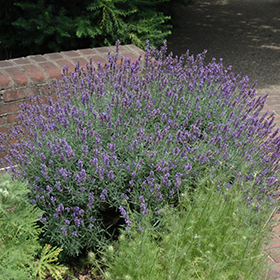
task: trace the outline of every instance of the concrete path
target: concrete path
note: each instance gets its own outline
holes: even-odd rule
[[[213,57],[218,59],[223,58],[223,62],[225,67],[232,65],[232,71],[237,74],[241,72],[242,76],[248,76],[251,84],[256,80],[258,81],[257,88],[259,94],[270,93],[263,111],[268,110],[275,113],[275,120],[276,124],[280,129],[280,0],[195,0],[190,6],[174,5],[173,23],[173,34],[168,37],[167,41],[169,50],[178,55],[185,53],[187,49],[195,56],[207,49],[206,63],[210,62]],[[280,280],[280,222],[274,230],[274,235],[272,243],[270,247],[268,259],[271,264],[271,269],[268,275],[273,279]],[[280,214],[275,215],[279,218]]]

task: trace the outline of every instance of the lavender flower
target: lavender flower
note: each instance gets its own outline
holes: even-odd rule
[[[129,216],[127,211],[121,206],[120,205],[119,209],[121,213],[121,214],[124,218],[126,223],[128,226],[131,225],[131,221],[129,220]]]
[[[112,170],[110,170],[108,174],[108,178],[112,180],[114,179],[114,171]]]
[[[106,199],[105,195],[106,195],[108,191],[105,189],[102,191],[102,195],[101,193],[100,197],[103,201],[104,200]]]
[[[140,207],[142,215],[143,215],[147,216],[148,214],[148,210],[146,206],[144,197],[142,196],[141,195],[139,199],[140,205]]]
[[[83,163],[79,158],[78,162],[78,166],[81,171],[83,167]]]
[[[60,230],[61,230],[63,234],[67,236],[67,230],[63,227],[61,227]]]
[[[241,79],[233,74],[230,69],[224,69],[222,63],[214,60],[208,65],[202,64],[206,52],[196,58],[187,54],[178,59],[166,54],[166,45],[160,50],[146,46],[146,53],[142,65],[140,59],[132,63],[130,58],[122,58],[122,65],[118,68],[117,56],[109,55],[106,66],[99,63],[97,70],[90,64],[84,70],[77,64],[73,73],[66,75],[66,67],[61,81],[54,82],[53,87],[57,98],[53,98],[50,93],[46,95],[47,105],[40,96],[30,96],[28,103],[22,105],[18,120],[18,126],[12,127],[9,135],[0,134],[0,151],[7,156],[0,161],[5,166],[11,166],[10,171],[16,179],[20,177],[30,183],[30,200],[43,211],[48,218],[45,222],[46,238],[53,236],[53,224],[57,224],[65,238],[76,237],[75,247],[69,242],[63,243],[59,237],[53,237],[56,244],[63,245],[67,254],[76,255],[87,247],[94,247],[100,241],[105,214],[101,211],[118,208],[128,227],[131,223],[128,212],[121,205],[128,203],[133,209],[137,209],[144,215],[162,208],[162,203],[171,204],[178,202],[178,194],[186,191],[186,186],[196,187],[199,179],[208,176],[215,179],[220,170],[244,187],[245,183],[252,183],[252,189],[248,195],[247,202],[255,198],[260,206],[265,201],[271,206],[275,201],[274,194],[279,187],[278,174],[280,163],[280,138],[274,128],[274,117],[268,113],[261,115],[267,96],[257,96],[255,87],[248,88],[248,77]],[[233,183],[229,178],[216,186],[221,190]],[[79,226],[79,232],[69,228]],[[94,223],[91,217],[99,217]]]
[[[129,198],[126,194],[122,193],[121,195],[121,199],[122,198],[126,200],[129,200]]]
[[[61,184],[58,180],[55,184],[56,187],[59,192],[62,192],[64,190],[61,188]],[[49,187],[49,191],[53,189]]]

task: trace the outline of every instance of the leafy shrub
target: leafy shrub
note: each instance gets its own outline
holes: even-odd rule
[[[241,186],[235,182],[231,188],[227,188],[227,174],[221,174],[214,178],[207,176],[200,181],[191,197],[186,193],[182,193],[179,206],[172,208],[168,205],[162,211],[163,219],[160,226],[154,226],[151,217],[151,213],[143,218],[141,222],[132,223],[130,231],[122,230],[118,241],[112,244],[100,252],[101,258],[96,258],[93,252],[89,252],[89,261],[101,272],[105,279],[151,279],[155,280],[159,279],[249,279],[264,279],[268,267],[267,260],[267,254],[262,249],[265,241],[270,241],[271,235],[270,219],[276,211],[268,208],[261,212],[257,212],[249,209],[242,196]],[[250,189],[250,183],[246,182],[242,187]],[[221,188],[217,191],[218,183]]]
[[[62,51],[90,47],[95,47],[114,44],[117,39],[120,39],[122,43],[127,44],[132,43],[140,47],[144,48],[146,39],[150,39],[152,44],[162,44],[164,38],[170,33],[171,25],[165,24],[171,17],[162,13],[162,7],[168,0],[147,1],[139,0],[98,0],[68,1],[62,0],[58,1],[46,0],[32,1],[18,0],[16,1],[5,1],[1,7],[0,14],[0,42],[1,46],[0,55],[0,59],[9,58],[34,54]]]
[[[38,242],[38,237],[42,230],[38,227],[37,222],[44,212],[33,205],[27,204],[28,199],[27,196],[29,190],[26,183],[11,180],[10,175],[6,174],[1,178],[0,189],[0,270],[1,280],[9,279],[14,280],[31,279],[31,276],[39,276],[40,280],[45,275],[47,269],[57,279],[62,279],[61,273],[66,268],[56,263],[58,255],[62,250],[55,247],[51,248],[48,244],[43,249],[40,258],[36,260],[35,257],[41,247]]]
[[[130,58],[122,58],[122,65],[117,67],[117,54],[109,57],[109,63],[94,70],[90,63],[86,70],[81,70],[77,64],[75,72],[70,75],[63,75],[63,81],[55,83],[57,101],[48,96],[48,104],[44,104],[39,96],[30,96],[30,103],[23,104],[18,120],[18,126],[12,129],[9,135],[1,134],[1,150],[8,146],[8,154],[2,162],[11,168],[15,177],[27,179],[32,190],[29,195],[32,202],[45,212],[41,220],[44,231],[44,238],[48,243],[59,246],[70,256],[78,255],[85,248],[98,247],[119,223],[125,222],[129,228],[130,220],[127,205],[134,211],[147,215],[149,211],[157,212],[166,204],[177,204],[180,193],[185,193],[185,186],[196,187],[196,183],[208,173],[214,177],[221,172],[227,174],[231,169],[235,172],[228,175],[228,186],[235,182],[254,182],[250,191],[243,196],[250,207],[261,209],[262,201],[270,201],[272,206],[276,200],[274,193],[278,186],[278,182],[276,178],[279,161],[278,145],[280,138],[276,136],[278,130],[272,133],[274,116],[259,116],[266,98],[256,96],[255,88],[248,89],[248,77],[241,79],[223,67],[222,62],[217,63],[213,60],[209,65],[203,65],[204,54],[194,57],[187,54],[179,58],[166,55],[166,44],[158,51],[147,46],[144,62],[141,69],[140,59],[132,63]],[[254,197],[258,198],[258,203],[251,203]]]

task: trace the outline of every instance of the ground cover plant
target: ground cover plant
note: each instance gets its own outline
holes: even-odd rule
[[[38,218],[44,212],[28,202],[27,195],[29,191],[26,183],[12,180],[10,175],[6,173],[5,175],[1,176],[0,189],[0,274],[2,280],[44,279],[47,272],[54,276],[56,280],[62,279],[62,275],[67,268],[57,263],[58,256],[61,251],[59,248],[51,247],[48,243],[42,249],[38,240],[39,236],[42,231],[37,224]]]
[[[228,174],[221,173],[215,178],[207,176],[199,181],[191,198],[188,192],[181,194],[179,205],[173,208],[168,205],[161,210],[163,217],[161,224],[152,224],[151,211],[148,216],[143,216],[141,221],[132,222],[130,231],[123,229],[118,240],[99,253],[101,258],[96,257],[93,252],[89,252],[89,259],[95,268],[99,267],[104,279],[151,279],[155,280],[166,279],[222,279],[226,280],[233,279],[266,279],[268,266],[267,259],[267,253],[262,250],[264,242],[271,238],[270,219],[275,211],[268,207],[263,211],[258,212],[248,209],[247,205],[242,196],[241,186],[237,182],[233,183],[232,189],[227,187]],[[246,189],[250,189],[252,183],[245,182],[242,186]],[[216,191],[219,183],[221,187],[220,192]]]
[[[214,177],[222,173],[227,174],[227,187],[231,188],[236,181],[242,187],[245,182],[252,183],[250,189],[243,190],[243,197],[248,207],[258,211],[262,210],[264,204],[274,207],[277,202],[276,190],[278,189],[277,172],[279,164],[278,131],[273,132],[273,116],[259,114],[267,97],[256,96],[256,89],[248,86],[248,77],[242,79],[223,67],[222,62],[213,61],[208,65],[203,64],[204,53],[195,58],[187,53],[180,58],[167,55],[166,44],[159,51],[147,45],[145,57],[132,63],[130,58],[121,58],[121,66],[117,67],[118,53],[108,55],[108,63],[95,69],[90,62],[84,70],[77,64],[75,72],[68,75],[66,66],[61,81],[54,83],[58,99],[52,100],[51,93],[47,94],[48,104],[43,104],[41,96],[30,96],[30,102],[22,105],[18,122],[9,135],[1,134],[1,151],[7,151],[7,156],[0,162],[10,167],[14,177],[28,182],[31,190],[29,194],[30,202],[45,211],[40,220],[44,233],[42,240],[63,249],[64,256],[77,256],[89,249],[100,248],[113,237],[120,224],[125,224],[128,230],[131,224],[129,209],[138,213],[137,220],[153,212],[153,223],[162,220],[160,210],[167,205],[178,205],[181,192],[185,194],[187,185],[190,197],[201,178],[209,175]]]

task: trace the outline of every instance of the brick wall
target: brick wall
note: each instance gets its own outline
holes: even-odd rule
[[[73,72],[75,64],[79,61],[81,66],[86,69],[85,65],[90,62],[89,61],[92,56],[93,62],[93,66],[97,67],[97,62],[101,62],[103,64],[108,61],[107,58],[108,52],[115,55],[116,51],[115,45],[110,47],[102,47],[90,49],[82,49],[74,51],[66,51],[64,52],[30,56],[8,60],[0,61],[0,132],[8,133],[8,126],[15,124],[15,118],[20,110],[20,104],[27,100],[29,95],[42,94],[42,90],[47,90],[49,84],[51,84],[53,79],[61,79],[62,68],[67,64],[70,65],[69,72]],[[119,52],[120,56],[131,57],[133,61],[139,58],[139,54],[144,55],[143,51],[134,45],[129,45],[119,46]]]

